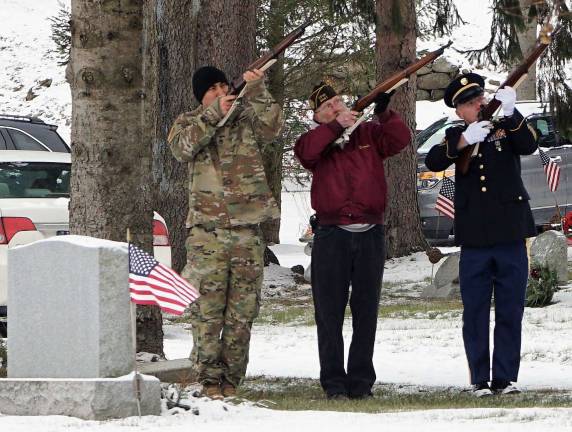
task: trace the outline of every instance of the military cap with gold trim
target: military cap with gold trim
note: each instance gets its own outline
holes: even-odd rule
[[[475,73],[468,73],[459,76],[452,81],[445,90],[444,101],[446,105],[453,108],[462,103],[467,102],[472,99],[483,94],[485,83],[483,77]]]
[[[310,108],[315,112],[320,106],[322,104],[328,100],[336,96],[337,92],[328,84],[322,81],[317,85],[314,88],[309,98]]]

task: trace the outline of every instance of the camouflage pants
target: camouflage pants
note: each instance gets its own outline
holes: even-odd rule
[[[252,324],[259,311],[263,271],[263,245],[260,228],[252,226],[233,227],[229,229],[219,228],[208,230],[201,226],[192,226],[186,241],[187,255],[187,262],[182,275],[199,289],[201,295],[191,307],[192,320],[193,346],[191,357],[194,371],[201,383],[219,383],[223,378],[237,387],[245,375],[248,359],[250,337]]]

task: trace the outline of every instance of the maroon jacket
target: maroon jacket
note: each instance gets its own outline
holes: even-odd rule
[[[338,146],[330,146],[343,132],[344,128],[336,121],[320,125],[304,134],[297,140],[294,151],[303,166],[311,171],[313,175],[311,191],[311,205],[316,212],[320,225],[340,225],[360,223],[382,224],[386,202],[387,188],[383,164],[383,160],[398,153],[411,142],[411,133],[398,114],[390,110],[379,115],[379,121],[370,121],[362,124],[353,132],[343,150]]]

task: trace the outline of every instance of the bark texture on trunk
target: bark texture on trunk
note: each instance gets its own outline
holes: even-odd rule
[[[255,51],[256,1],[220,0],[147,0],[144,7],[145,25],[145,70],[148,107],[146,114],[149,135],[152,145],[152,160],[153,208],[165,218],[169,231],[172,253],[172,267],[180,273],[186,262],[185,242],[187,235],[185,222],[188,211],[188,168],[186,164],[177,162],[172,155],[166,140],[170,128],[177,116],[196,107],[199,103],[194,98],[192,90],[192,75],[197,68],[204,65],[214,65],[224,70],[229,79],[242,72],[246,65],[253,60]],[[160,313],[155,309],[138,314],[140,328],[161,328]]]
[[[172,249],[173,268],[180,272],[186,263],[185,241],[187,233],[185,222],[188,210],[188,165],[175,161],[166,142],[167,134],[176,117],[182,112],[191,110],[198,105],[192,93],[192,74],[198,68],[205,65],[216,66],[225,72],[229,80],[241,73],[255,57],[256,1],[220,0],[201,1],[197,0],[149,0],[146,9],[146,35],[151,50],[149,54],[150,62],[148,74],[152,76],[150,92],[154,101],[153,105],[153,182],[155,186],[153,198],[155,208],[166,220],[169,230]]]
[[[525,18],[526,29],[522,32],[517,33],[521,50],[524,56],[526,56],[536,44],[537,36],[537,19],[535,18],[528,22],[528,17],[530,6],[538,0],[521,0],[520,4],[523,9],[523,15]],[[517,100],[536,100],[536,63],[534,63],[529,70],[526,78],[517,89]]]
[[[410,145],[399,154],[386,160],[385,165],[388,188],[388,197],[386,213],[386,235],[387,257],[395,257],[426,249],[426,243],[421,229],[417,198],[416,180],[417,156],[413,145]],[[405,68],[416,59],[415,0],[398,1],[392,0],[377,0],[376,53],[377,76],[378,80],[384,79],[396,71]],[[411,131],[415,131],[415,111],[416,79],[414,75],[408,83],[399,88],[393,97],[389,107],[401,114]]]
[[[280,135],[271,145],[267,146],[262,156],[266,175],[271,191],[280,208],[281,206],[282,173],[284,141]],[[267,49],[272,48],[284,38],[285,20],[282,4],[283,0],[271,0],[270,5],[270,15],[268,44]],[[284,56],[281,55],[278,60],[267,73],[268,75],[268,87],[270,92],[280,106],[283,106],[284,100]],[[266,222],[261,225],[265,240],[269,243],[279,243],[280,219],[270,221]]]
[[[125,242],[128,227],[132,236],[132,241],[148,251],[152,252],[152,218],[151,195],[151,145],[145,130],[146,96],[142,66],[143,38],[143,1],[100,0],[87,2],[74,0],[72,4],[72,50],[69,74],[72,91],[72,167],[70,213],[70,229],[72,233]],[[162,329],[156,328],[146,336],[144,350],[162,354]]]

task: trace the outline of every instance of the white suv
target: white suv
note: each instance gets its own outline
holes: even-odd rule
[[[41,151],[5,150],[0,152],[0,322],[0,337],[5,331],[5,317],[7,313],[7,251],[11,248],[45,238],[69,233],[69,187],[71,168],[71,155],[67,153]],[[171,253],[168,232],[163,218],[154,212],[153,230],[154,255],[157,260],[166,265],[171,266]]]

